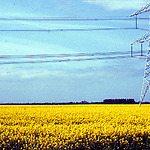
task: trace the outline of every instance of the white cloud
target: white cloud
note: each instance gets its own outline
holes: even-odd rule
[[[148,3],[150,2],[147,0],[84,0],[82,1],[87,2],[93,4],[99,5],[107,9],[108,10],[130,10],[132,9],[137,10],[141,8],[142,7],[143,7]]]

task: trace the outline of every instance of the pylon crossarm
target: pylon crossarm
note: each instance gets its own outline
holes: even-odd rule
[[[130,15],[130,17],[132,17],[136,15],[143,14],[141,13],[149,12],[150,10],[150,9],[146,9],[146,10],[141,11]]]
[[[150,3],[148,4],[144,7],[141,8],[141,9],[130,15],[130,17],[140,14],[150,11],[150,9],[147,9],[150,7]]]
[[[146,5],[146,6],[141,8],[139,11],[142,11],[149,8],[150,7],[150,3],[149,3],[147,4]]]
[[[149,35],[150,37],[150,31],[148,31],[148,32],[138,39],[132,43],[131,44],[131,45],[141,43],[143,43],[150,40]]]

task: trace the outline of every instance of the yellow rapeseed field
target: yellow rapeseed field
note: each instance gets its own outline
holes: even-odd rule
[[[143,105],[139,108],[137,104],[129,105],[103,105],[105,104],[97,105],[91,105],[27,105],[0,105],[0,149],[6,150],[9,149],[105,149],[150,149],[150,105]]]

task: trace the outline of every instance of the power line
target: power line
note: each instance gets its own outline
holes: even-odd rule
[[[142,28],[138,28],[138,29],[146,31],[149,31],[149,29]]]
[[[126,17],[118,18],[114,18],[111,16],[108,17],[110,18],[43,18],[45,17],[39,18],[0,18],[0,20],[7,21],[116,21],[127,20],[127,21],[131,20],[135,20],[137,18]],[[139,18],[137,19],[144,20],[149,20],[149,18]]]
[[[112,60],[117,59],[130,58],[130,56],[128,55],[126,56],[121,56],[107,57],[101,57],[103,58],[97,57],[93,58],[89,57],[91,58],[86,58],[72,59],[62,59],[48,60],[42,60],[28,61],[14,61],[0,62],[0,65],[4,65],[15,64],[30,64],[45,63],[49,63],[60,62],[64,62],[79,61],[85,61],[94,60],[92,61],[99,60]],[[137,57],[141,55],[135,55],[134,58],[139,58]],[[140,58],[141,59],[144,57]]]
[[[0,29],[0,32],[53,32],[68,31],[94,31],[107,30],[105,31],[110,30],[126,30],[141,29],[139,28],[135,28],[129,27],[131,28],[128,27],[124,28],[118,27],[120,28],[96,28],[82,29],[63,29],[65,28],[61,29],[45,29],[41,30],[27,29]]]
[[[123,52],[121,51],[117,51],[119,52],[114,52],[96,53],[82,53],[64,54],[46,54],[28,55],[0,55],[0,65],[11,64],[25,64],[44,63],[61,62],[81,61],[96,60],[110,60],[115,59],[128,58],[132,57],[130,55],[130,51]],[[134,53],[134,58],[138,57],[136,56],[142,56],[140,55],[141,51],[137,51],[135,52]],[[70,58],[72,57],[77,57],[75,58]],[[97,57],[97,56],[101,56],[102,57]],[[10,60],[12,61],[7,61]],[[19,58],[19,62],[18,60]]]
[[[129,30],[133,29],[148,30],[143,28],[138,28],[137,26],[137,17],[135,18],[132,17],[132,18],[128,16],[124,17],[120,17],[112,18],[110,15],[109,18],[68,18],[70,17],[62,18],[63,17],[55,18],[48,18],[50,17],[44,18],[45,17],[37,18],[39,17],[33,18],[0,18],[0,22],[1,20],[6,21],[113,21],[130,20],[136,20],[136,28],[130,27],[116,27],[100,28],[91,28],[83,29],[85,28],[75,29],[65,29],[67,28],[59,29],[60,28],[56,29],[41,29],[43,30],[39,29],[0,29],[0,32],[50,32],[67,31],[91,31],[108,30]],[[148,18],[138,18],[138,19],[145,20],[150,19]]]
[[[66,53],[60,54],[44,54],[28,55],[0,55],[0,60],[3,59],[22,59],[27,58],[31,59],[40,58],[58,58],[62,57],[60,58],[64,57],[62,58],[69,57],[77,57],[92,56],[104,56],[119,55],[123,55],[130,54],[130,51],[124,51],[126,52],[121,51],[118,51],[114,52],[103,52],[99,53],[101,52],[89,53],[76,53],[64,54]],[[138,54],[142,52],[140,51],[137,51],[133,53]]]

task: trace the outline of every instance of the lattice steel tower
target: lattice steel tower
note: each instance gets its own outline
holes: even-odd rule
[[[149,39],[150,33],[150,29],[147,33],[132,43],[131,42],[131,47],[132,49],[132,45],[135,44],[141,43],[142,46],[142,43],[147,42],[148,42],[148,46],[146,60],[145,69],[143,83],[141,94],[140,98],[139,107],[141,106],[142,101],[143,101],[148,90],[150,86],[150,37]],[[140,14],[147,12],[149,12],[150,11],[149,7],[150,9],[150,3],[148,4],[144,7],[143,7],[138,11],[133,14],[129,15],[132,17],[132,16],[136,16],[136,21],[137,19],[137,15]],[[136,27],[137,29],[137,24]]]

